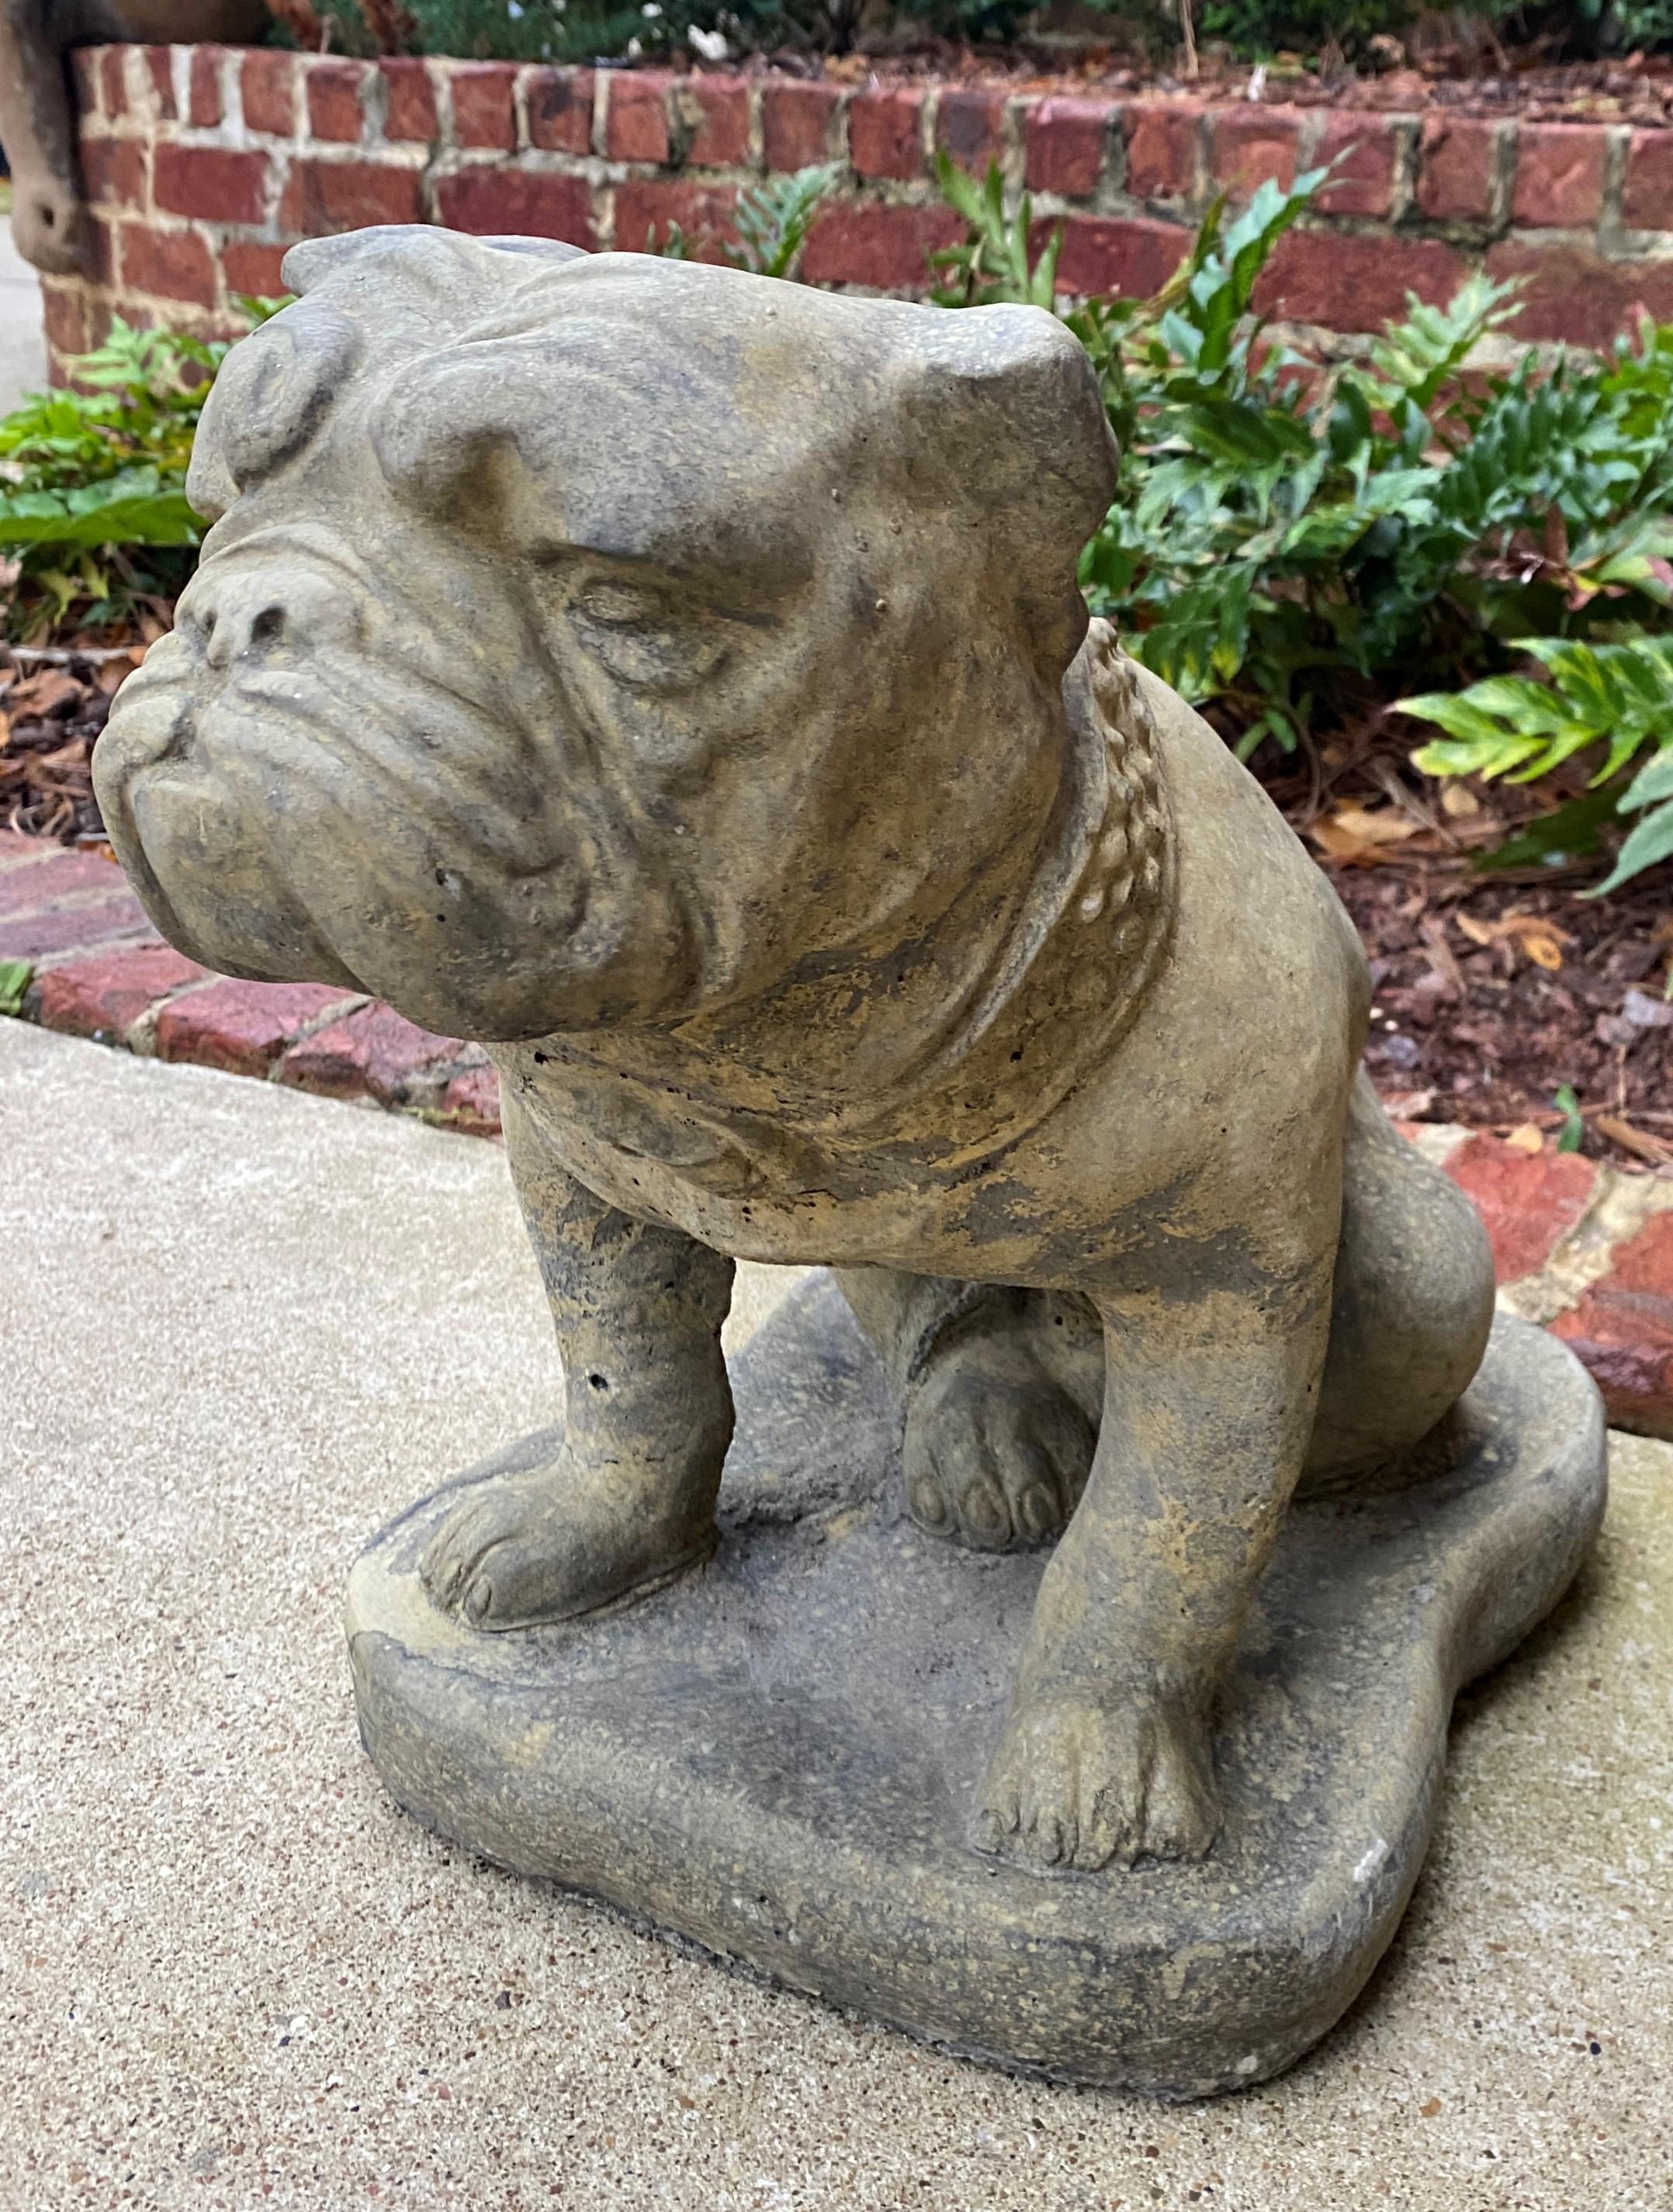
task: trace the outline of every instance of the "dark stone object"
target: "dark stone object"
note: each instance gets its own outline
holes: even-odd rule
[[[738,1363],[739,1433],[727,1465],[715,1560],[654,1596],[579,1623],[486,1638],[430,1603],[417,1571],[427,1541],[468,1485],[553,1457],[555,1434],[531,1436],[391,1522],[360,1559],[349,1587],[348,1626],[362,1736],[389,1789],[419,1820],[502,1865],[603,1898],[788,1985],[865,2011],[963,2054],[1049,2075],[1182,2099],[1255,2083],[1288,2065],[1341,2017],[1389,1944],[1420,1870],[1437,1806],[1451,1699],[1462,1683],[1501,1660],[1560,1597],[1593,1538],[1604,1504],[1605,1437],[1595,1389],[1560,1343],[1506,1316],[1456,1417],[1451,1468],[1405,1488],[1297,1504],[1256,1593],[1217,1720],[1215,1753],[1226,1819],[1202,1863],[1041,1875],[972,1852],[965,1832],[1043,1571],[1039,1553],[970,1553],[925,1537],[906,1511],[885,1377],[834,1285],[819,1279],[787,1304]]]

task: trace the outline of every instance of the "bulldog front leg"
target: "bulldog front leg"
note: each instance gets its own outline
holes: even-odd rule
[[[1327,1340],[1329,1273],[1326,1265],[1287,1296],[1099,1298],[1105,1334],[1106,1398],[1092,1474],[1072,1525],[1044,1572],[1001,1741],[983,1785],[971,1838],[977,1847],[1039,1868],[1202,1856],[1220,1821],[1210,1748],[1210,1717],[1255,1583],[1268,1553],[1306,1451]]]
[[[677,1231],[636,1220],[595,1198],[559,1168],[508,1099],[503,1122],[514,1179],[549,1297],[565,1371],[567,1429],[562,1449],[550,1466],[477,1486],[427,1548],[420,1573],[435,1601],[484,1629],[500,1630],[563,1620],[661,1585],[713,1550],[715,1504],[734,1416],[719,1334],[729,1306],[735,1263]]]

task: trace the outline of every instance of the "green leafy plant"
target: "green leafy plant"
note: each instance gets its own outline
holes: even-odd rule
[[[1603,755],[1591,781],[1594,791],[1607,788],[1611,809],[1639,816],[1598,894],[1612,890],[1673,854],[1673,635],[1646,636],[1594,646],[1561,639],[1524,639],[1520,648],[1546,670],[1548,682],[1522,675],[1490,678],[1457,694],[1423,694],[1397,702],[1400,711],[1434,723],[1449,734],[1419,749],[1414,763],[1429,774],[1532,781],[1591,747]],[[1647,747],[1652,757],[1623,785],[1623,772]],[[1547,836],[1561,834],[1553,816]]]
[[[794,278],[812,217],[821,202],[836,189],[843,173],[839,165],[819,165],[745,188],[738,197],[733,216],[739,243],[725,245],[721,249],[733,265],[755,274],[777,278]],[[665,242],[657,247],[649,239],[647,245],[666,258],[695,259],[710,240],[688,236],[678,223],[671,225]]]
[[[22,959],[7,958],[0,961],[0,1016],[15,1016],[21,1010],[33,973],[32,963]]]
[[[116,619],[137,598],[171,595],[188,574],[204,526],[186,501],[185,483],[197,420],[227,344],[164,331],[134,329],[118,319],[103,346],[70,363],[76,388],[33,394],[0,421],[0,550],[12,555],[4,611],[8,635],[26,635],[74,613],[88,628]],[[240,302],[253,325],[275,310],[280,302],[251,300]]]
[[[1217,203],[1172,280],[1153,299],[1056,302],[1057,232],[1040,239],[1026,198],[1010,214],[996,167],[979,183],[943,164],[942,190],[970,228],[964,245],[934,257],[948,306],[1018,301],[1058,311],[1088,347],[1122,454],[1117,499],[1082,559],[1081,583],[1094,610],[1118,622],[1130,652],[1211,714],[1245,758],[1268,741],[1285,751],[1379,721],[1414,678],[1437,696],[1475,681],[1509,678],[1526,637],[1608,651],[1666,623],[1673,587],[1673,328],[1646,324],[1607,354],[1569,356],[1553,368],[1530,350],[1510,373],[1461,374],[1482,339],[1514,319],[1514,289],[1474,277],[1443,307],[1411,301],[1360,362],[1333,366],[1272,343],[1255,307],[1261,276],[1285,233],[1305,215],[1327,173],[1305,174],[1288,192],[1267,183],[1234,219]],[[1606,805],[1558,823],[1559,836],[1597,837]],[[1650,852],[1661,831],[1648,816],[1628,843],[1633,854]],[[1532,745],[1521,758],[1539,774],[1555,762]]]
[[[1577,1096],[1572,1085],[1566,1084],[1558,1087],[1554,1097],[1554,1103],[1563,1118],[1554,1148],[1560,1152],[1578,1153],[1581,1149],[1585,1135],[1585,1125]]]
[[[734,217],[740,243],[725,249],[734,265],[770,277],[786,278],[794,276],[812,217],[818,206],[836,187],[843,173],[840,165],[813,166],[745,189],[739,196]]]

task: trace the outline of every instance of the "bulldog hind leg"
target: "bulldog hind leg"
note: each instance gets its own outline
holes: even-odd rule
[[[563,1445],[551,1465],[475,1485],[426,1549],[420,1574],[435,1602],[486,1630],[507,1629],[564,1620],[660,1587],[713,1551],[715,1505],[734,1417],[719,1334],[730,1303],[734,1262],[673,1231],[635,1220],[593,1196],[561,1170],[508,1099],[504,1127],[514,1182],[548,1294],[564,1365],[567,1420]]]
[[[1040,1293],[878,1269],[836,1270],[838,1283],[885,1364],[901,1413],[903,1471],[909,1510],[923,1532],[989,1551],[1033,1547],[1058,1537],[1074,1510],[1092,1464],[1102,1377],[1102,1348],[1095,1316],[1084,1301],[1050,1299]],[[1093,1364],[1084,1376],[1074,1357],[1088,1336]]]
[[[1414,1477],[1426,1472],[1429,1454],[1410,1456],[1425,1438],[1445,1434],[1440,1427],[1476,1374],[1492,1325],[1494,1299],[1493,1258],[1481,1220],[1458,1186],[1421,1156],[1389,1123],[1368,1079],[1361,1071],[1353,1092],[1347,1132],[1342,1216],[1335,1266],[1330,1333],[1318,1408],[1299,1488],[1302,1494],[1348,1488],[1407,1459]]]

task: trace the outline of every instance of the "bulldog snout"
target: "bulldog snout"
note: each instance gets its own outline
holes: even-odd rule
[[[203,570],[180,604],[177,617],[198,645],[208,666],[223,673],[241,660],[261,655],[282,645],[306,648],[348,636],[354,629],[354,616],[340,583],[306,572],[220,576]]]

